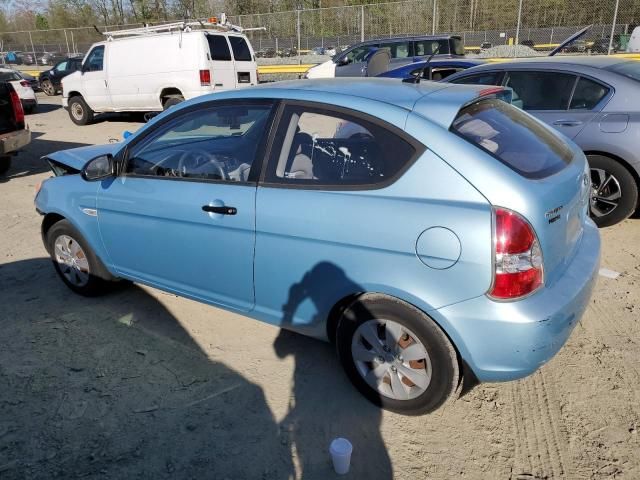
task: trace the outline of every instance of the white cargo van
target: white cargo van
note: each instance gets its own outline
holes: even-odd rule
[[[242,33],[221,27],[209,28],[209,24],[180,23],[105,33],[109,40],[93,44],[85,56],[81,70],[62,79],[63,93],[62,105],[69,111],[71,120],[78,125],[84,125],[92,121],[94,113],[107,112],[144,112],[161,111],[181,101],[207,93],[250,86],[258,83],[257,66],[250,42]]]

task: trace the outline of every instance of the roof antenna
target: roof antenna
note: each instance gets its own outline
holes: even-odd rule
[[[431,68],[430,63],[433,57],[438,53],[440,49],[440,45],[438,44],[431,55],[428,58],[424,67],[411,77],[402,80],[405,83],[419,84],[421,79],[427,77],[425,78],[432,81],[432,72]]]

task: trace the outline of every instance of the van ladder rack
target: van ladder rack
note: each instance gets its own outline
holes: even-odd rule
[[[266,30],[266,27],[244,28],[232,24],[226,20],[226,15],[222,13],[222,22],[218,22],[216,18],[210,19],[206,21],[183,21],[157,25],[147,25],[143,27],[129,29],[117,30],[101,33],[109,39],[116,37],[146,35],[154,33],[177,31],[189,32],[196,28],[201,28],[205,30],[230,31],[240,32],[259,30]]]

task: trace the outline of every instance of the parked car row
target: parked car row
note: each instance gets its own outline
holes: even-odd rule
[[[0,82],[7,82],[11,84],[15,93],[17,94],[21,102],[22,108],[25,113],[32,113],[38,108],[38,103],[36,95],[30,83],[17,72],[11,69],[0,68]]]
[[[0,70],[0,175],[6,174],[11,165],[12,156],[16,154],[22,148],[29,144],[31,139],[31,132],[26,128],[25,123],[24,112],[21,99],[18,93],[14,87],[15,81],[11,79],[7,81],[1,80],[4,71]]]
[[[65,54],[53,52],[36,52],[35,54],[32,52],[11,51],[1,54],[0,63],[19,65],[53,65],[65,57]]]

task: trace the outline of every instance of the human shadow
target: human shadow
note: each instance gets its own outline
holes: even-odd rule
[[[49,259],[37,258],[0,264],[0,467],[2,480],[29,478],[206,478],[289,479],[292,473],[290,450],[280,440],[278,426],[266,402],[262,389],[223,363],[211,359],[166,307],[143,289],[132,285],[122,287],[103,297],[85,298],[72,293],[57,277]]]
[[[287,303],[283,307],[282,329],[274,343],[275,352],[281,359],[291,355],[295,362],[288,413],[280,424],[280,431],[288,440],[292,453],[298,460],[296,466],[297,474],[304,479],[326,479],[334,476],[328,450],[331,440],[337,437],[347,438],[353,446],[350,475],[354,478],[387,479],[393,478],[392,464],[380,432],[382,410],[365,399],[351,384],[344,373],[332,346],[289,331],[298,306],[309,298],[320,312],[330,299],[328,295],[330,285],[351,285],[353,293],[364,290],[347,277],[342,269],[329,262],[321,262],[315,266],[297,283],[291,286]]]

